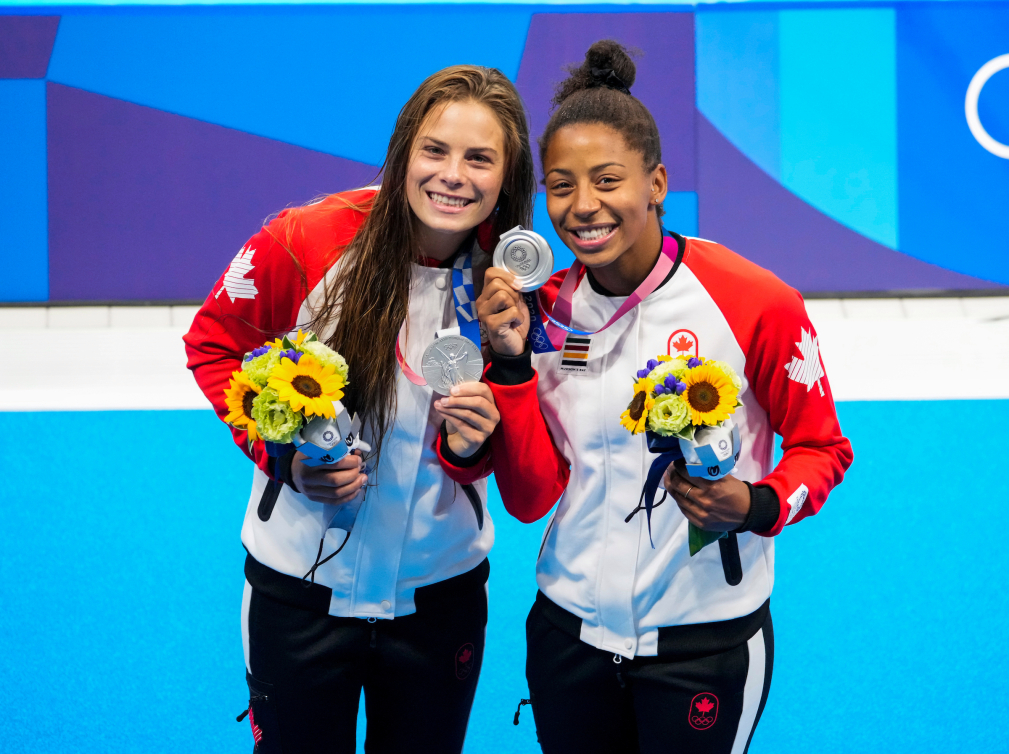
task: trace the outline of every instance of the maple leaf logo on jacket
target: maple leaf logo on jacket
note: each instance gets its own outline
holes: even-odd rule
[[[698,340],[696,335],[691,331],[687,329],[678,329],[671,334],[667,341],[667,354],[673,355],[674,349],[678,355],[683,355],[692,351],[696,357],[698,354]]]
[[[214,298],[219,298],[222,292],[227,292],[233,303],[238,299],[254,299],[258,292],[253,279],[244,277],[254,268],[251,261],[256,249],[246,246],[241,249],[233,260],[224,276],[223,285]]]
[[[801,327],[801,341],[794,344],[799,348],[801,356],[792,358],[791,362],[783,366],[788,372],[788,378],[806,386],[808,392],[812,389],[813,385],[817,385],[821,396],[826,395],[820,381],[825,375],[821,362],[818,347],[818,337],[812,337],[809,331]]]

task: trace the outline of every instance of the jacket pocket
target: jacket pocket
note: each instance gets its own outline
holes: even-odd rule
[[[551,518],[544,532],[537,557],[537,562],[541,558],[549,536],[554,525],[556,517],[556,510],[554,514]]]
[[[474,511],[476,518],[478,529],[482,531],[484,524],[484,513],[483,504],[480,498],[479,494],[474,485],[470,484],[462,484],[462,488]]]
[[[258,516],[262,522],[266,522],[270,519],[281,490],[283,486],[283,482],[268,479],[261,498],[257,511]]]

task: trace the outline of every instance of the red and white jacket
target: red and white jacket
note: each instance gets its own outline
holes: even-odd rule
[[[441,420],[432,409],[433,390],[412,383],[398,373],[396,421],[386,438],[380,463],[370,474],[371,485],[344,551],[317,569],[314,581],[332,589],[331,616],[390,618],[415,612],[413,590],[472,570],[486,558],[495,534],[486,507],[486,476],[491,471],[489,454],[471,468],[453,466],[439,454]],[[246,353],[273,338],[312,321],[328,279],[335,273],[341,250],[349,245],[368,213],[377,190],[372,188],[332,195],[314,205],[283,212],[247,242],[214,287],[184,338],[189,367],[220,418],[227,415],[224,392]],[[325,535],[324,555],[337,550],[345,532],[328,528],[337,506],[317,504],[284,484],[267,521],[256,512],[274,470],[262,440],[249,447],[246,432],[232,429],[235,443],[255,462],[251,494],[242,531],[242,542],[254,559],[278,572],[300,578],[315,564],[321,538]],[[407,363],[419,366],[424,349],[437,330],[456,325],[450,269],[415,265],[409,303],[409,339],[403,339]],[[482,529],[466,495],[453,482],[476,485],[484,510]],[[323,341],[332,333],[316,331]]]
[[[559,372],[561,353],[534,354],[532,379],[518,384],[494,384],[495,365],[487,373],[502,419],[492,441],[496,479],[507,510],[524,522],[540,519],[560,500],[545,532],[537,569],[538,587],[550,600],[581,619],[581,640],[625,657],[657,655],[661,628],[726,621],[754,614],[768,599],[773,587],[774,539],[783,528],[817,512],[852,461],[851,445],[841,434],[829,385],[820,360],[816,333],[806,314],[801,296],[772,274],[714,242],[678,236],[683,258],[672,277],[617,323],[592,338],[586,374]],[[744,580],[734,587],[726,583],[718,545],[706,547],[692,559],[689,555],[687,521],[673,501],[655,509],[651,518],[655,550],[650,546],[644,513],[624,522],[637,503],[653,456],[647,449],[644,435],[631,435],[618,421],[631,398],[634,374],[657,355],[687,353],[728,362],[742,378],[741,403],[733,418],[740,429],[742,451],[733,474],[739,479],[774,490],[779,508],[768,531],[737,535]],[[572,325],[593,332],[603,326],[625,299],[598,293],[584,277],[572,298]],[[558,272],[541,291],[541,302],[551,308],[564,275]],[[782,436],[783,460],[773,466],[774,434]]]

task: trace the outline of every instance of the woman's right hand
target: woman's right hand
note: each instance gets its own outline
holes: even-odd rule
[[[302,462],[307,456],[300,452],[296,452],[291,468],[293,480],[298,490],[311,500],[318,503],[337,504],[348,502],[364,487],[368,478],[363,471],[363,461],[359,451],[354,451],[335,464],[308,466]]]
[[[520,287],[512,273],[506,270],[492,267],[485,272],[483,289],[477,301],[477,313],[487,332],[491,348],[500,355],[517,356],[524,352],[530,324],[529,310],[519,291]]]

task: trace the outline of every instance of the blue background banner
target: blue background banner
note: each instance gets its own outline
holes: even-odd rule
[[[720,241],[807,293],[827,295],[878,291],[993,290],[1009,284],[1009,160],[985,149],[968,129],[964,106],[968,84],[983,64],[1009,52],[1009,2],[743,3],[727,5],[556,5],[534,4],[369,5],[0,7],[0,196],[19,219],[0,241],[0,302],[201,300],[237,250],[269,214],[324,194],[366,184],[378,176],[397,111],[424,77],[446,65],[464,62],[496,67],[518,83],[537,137],[546,121],[552,87],[593,39],[611,35],[642,52],[635,92],[657,116],[673,181],[666,221],[671,229]],[[1009,144],[1009,69],[992,75],[977,101],[980,121],[995,141]],[[534,226],[553,240],[561,264],[572,258],[553,235],[540,198]]]

